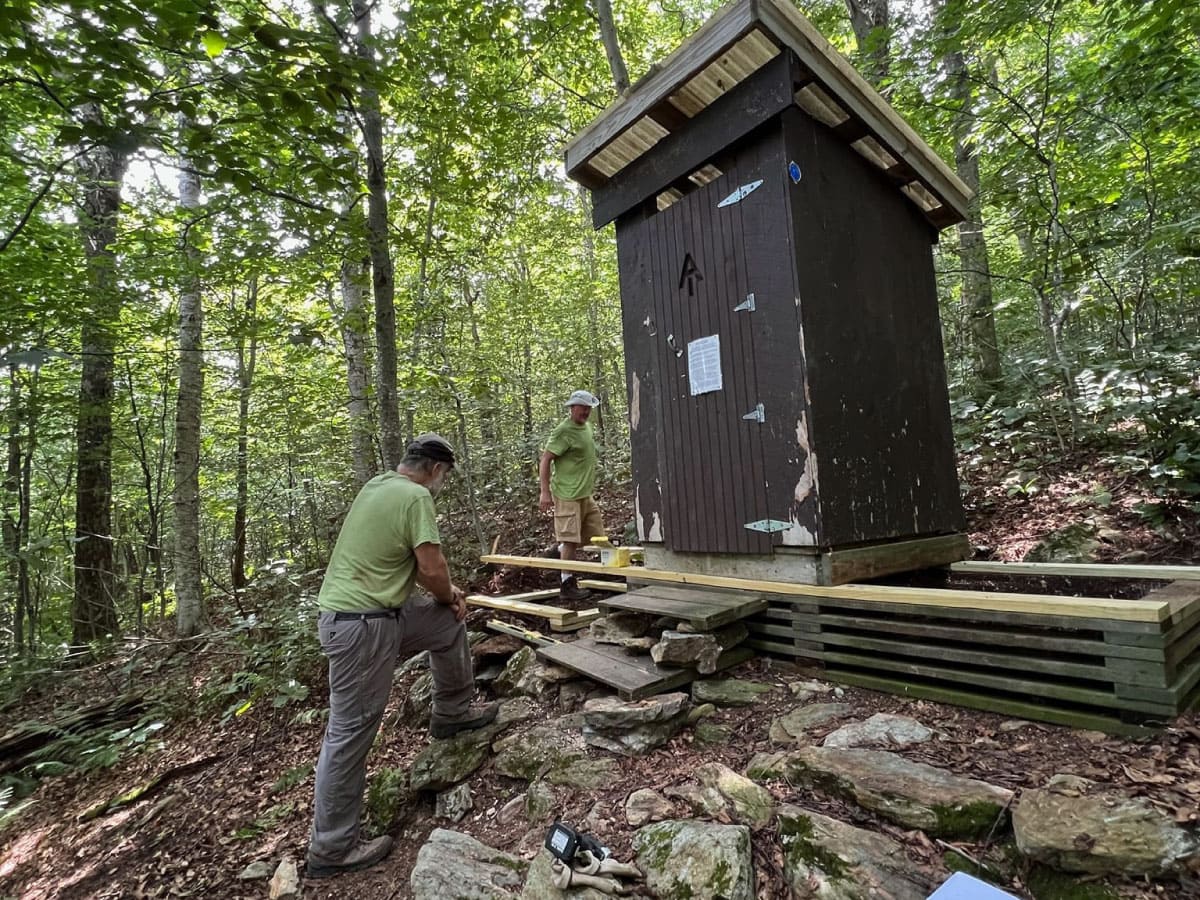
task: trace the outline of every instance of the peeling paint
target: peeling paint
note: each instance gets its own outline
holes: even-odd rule
[[[645,540],[653,542],[662,542],[663,539],[661,522],[659,514],[656,511],[652,516],[651,524]]]
[[[636,371],[632,373],[631,380],[630,422],[632,431],[637,431],[640,425],[640,380]]]
[[[635,524],[639,540],[646,540],[646,531],[640,505],[640,487],[635,487],[635,493],[634,504]]]
[[[792,525],[785,531],[781,533],[782,539],[782,544],[789,546],[814,546],[816,543],[816,537],[815,533],[803,525],[793,520]]]

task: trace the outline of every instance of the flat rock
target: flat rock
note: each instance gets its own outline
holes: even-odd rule
[[[630,794],[625,803],[624,809],[626,821],[631,827],[638,828],[648,823],[660,821],[670,818],[675,812],[675,807],[673,803],[654,790],[648,789],[639,789]]]
[[[545,822],[554,811],[557,805],[557,799],[551,786],[543,781],[538,780],[530,784],[525,796],[525,813],[528,820],[532,823],[536,824]]]
[[[565,765],[550,770],[545,777],[548,782],[555,785],[570,787],[580,790],[593,790],[613,784],[620,776],[619,767],[616,761],[610,757],[596,758],[586,757],[573,760]]]
[[[500,659],[506,660],[527,646],[524,642],[513,636],[505,634],[495,634],[488,637],[471,647],[470,651],[477,667],[488,662]]]
[[[714,762],[700,766],[695,773],[704,787],[718,792],[727,802],[732,818],[756,828],[762,827],[770,823],[774,810],[774,799],[766,789],[721,763]]]
[[[1003,829],[1012,792],[1004,788],[953,774],[947,770],[908,760],[898,754],[874,750],[807,747],[799,750],[756,756],[748,766],[747,776],[758,781],[781,778],[819,788],[877,813],[882,817],[905,827],[921,829],[934,836],[956,838],[982,838],[995,828],[998,833]]]
[[[442,791],[465,780],[485,762],[490,753],[490,746],[494,739],[511,725],[530,717],[529,705],[523,701],[511,701],[502,705],[495,721],[490,726],[461,733],[449,739],[435,740],[417,755],[410,768],[410,786],[413,791]]]
[[[496,769],[504,775],[531,781],[548,772],[563,768],[570,763],[587,755],[587,749],[583,738],[577,730],[565,728],[557,721],[521,729],[498,740],[493,746]]]
[[[414,726],[426,724],[430,714],[432,703],[432,673],[426,672],[415,679],[409,690],[404,706],[404,720]]]
[[[825,694],[830,693],[834,690],[833,686],[819,681],[808,680],[789,683],[788,688],[796,698],[802,702],[808,701],[814,697]]]
[[[696,724],[693,730],[695,741],[699,744],[707,746],[719,745],[728,742],[732,733],[732,728],[727,725],[705,721],[701,721]]]
[[[300,884],[298,868],[296,862],[289,856],[284,856],[275,871],[269,883],[269,900],[286,900],[300,896]]]
[[[237,879],[243,881],[268,879],[272,877],[274,870],[270,862],[263,860],[259,860],[253,862],[248,865],[238,874]]]
[[[586,701],[583,710],[583,736],[586,743],[623,755],[640,755],[664,744],[686,724],[690,703],[688,695],[681,693],[666,693],[638,701],[623,701],[613,697],[602,698]]]
[[[395,670],[395,676],[400,677],[418,669],[428,669],[430,656],[428,651],[420,651],[412,656],[402,664]]]
[[[848,704],[834,703],[819,703],[798,706],[788,713],[773,720],[769,729],[769,738],[773,744],[794,744],[804,741],[807,731],[849,715],[852,710]]]
[[[452,788],[437,795],[435,807],[435,812],[438,817],[447,819],[455,823],[459,822],[473,807],[473,799],[469,786],[465,783],[461,783]]]
[[[724,679],[705,679],[692,682],[691,691],[693,701],[699,704],[712,703],[718,706],[735,707],[749,706],[755,703],[760,696],[774,690],[771,685],[740,679],[726,678]]]
[[[633,843],[638,863],[646,873],[646,885],[654,895],[663,898],[689,898],[693,900],[754,900],[754,884],[750,829],[743,825],[723,825],[690,820],[671,820],[644,826],[635,833]]]
[[[649,650],[657,640],[657,635],[651,635],[654,625],[654,617],[633,612],[621,611],[614,611],[592,622],[589,628],[590,637],[597,642],[615,645],[633,649]]]
[[[783,806],[778,809],[778,834],[784,857],[784,875],[796,900],[866,900],[885,896],[891,900],[924,900],[936,887],[918,866],[910,861],[902,845],[888,837],[862,829],[796,806]]]
[[[410,879],[413,900],[512,900],[524,881],[528,863],[516,857],[490,847],[461,832],[439,828],[434,830],[419,852]]]
[[[663,632],[658,643],[651,648],[650,655],[656,664],[683,667],[695,667],[700,674],[710,674],[716,671],[717,662],[723,652],[745,640],[749,633],[744,623],[734,622],[713,632],[701,633],[680,630],[668,630]]]
[[[504,671],[493,683],[494,690],[500,696],[525,696],[533,698],[540,698],[555,684],[578,676],[574,673],[557,666],[548,665],[538,660],[533,647],[525,646],[509,659]]]
[[[1083,779],[1055,777],[1045,788],[1024,791],[1013,815],[1013,826],[1018,848],[1026,857],[1069,872],[1153,877],[1175,872],[1192,865],[1200,865],[1200,840],[1145,801],[1104,790]]]
[[[885,713],[878,713],[863,721],[845,725],[826,736],[822,746],[847,748],[875,745],[902,747],[928,742],[933,736],[934,732],[913,718]]]

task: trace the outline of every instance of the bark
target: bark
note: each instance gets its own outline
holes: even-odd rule
[[[973,193],[968,205],[968,219],[957,226],[959,241],[963,305],[968,317],[975,376],[985,389],[995,386],[1001,378],[1001,363],[995,323],[991,275],[981,206],[979,161],[972,135],[974,116],[974,100],[969,71],[961,49],[955,49],[946,55],[945,63],[949,77],[952,97],[958,104],[953,123],[956,172]]]
[[[601,37],[618,96],[626,94],[630,88],[630,81],[622,54],[610,0],[595,0],[595,5]]]
[[[882,86],[890,71],[890,24],[888,0],[845,0],[859,51],[868,66],[864,76],[876,89]]]
[[[598,279],[593,230],[590,226],[591,218],[590,194],[583,185],[576,185],[583,216],[583,246],[585,269],[588,280],[586,292],[587,313],[592,367],[592,390],[602,401],[607,400],[607,391],[605,387],[599,328],[599,303],[595,289]],[[604,410],[604,402],[594,410],[597,435],[602,449],[607,446]]]
[[[394,292],[394,270],[388,239],[389,224],[382,131],[382,119],[378,91],[374,84],[375,58],[371,43],[371,4],[366,0],[353,0],[353,13],[355,20],[355,45],[357,56],[368,64],[369,73],[363,84],[358,110],[367,157],[368,212],[367,217],[367,237],[372,266],[377,357],[376,377],[379,412],[381,447],[385,468],[394,469],[399,463],[403,450],[397,398],[397,360]]]
[[[248,462],[249,404],[256,365],[257,347],[257,309],[258,287],[257,277],[253,277],[247,288],[244,327],[239,330],[238,351],[238,377],[239,395],[238,418],[238,445],[236,465],[236,492],[231,579],[235,600],[246,585],[245,565],[247,536],[248,499]]]
[[[96,144],[80,158],[85,177],[82,221],[91,314],[82,317],[81,336],[82,365],[76,431],[77,456],[72,641],[76,647],[120,632],[115,603],[111,522],[112,403],[114,394],[113,362],[120,303],[114,251],[122,182],[128,158],[113,142]],[[81,109],[82,119],[102,127],[103,117],[98,105],[89,103]]]
[[[368,368],[366,342],[368,319],[365,296],[366,265],[361,261],[347,256],[342,263],[340,277],[342,308],[341,330],[347,369],[348,402],[347,407],[351,434],[352,464],[357,488],[363,486],[376,472],[368,397]]]
[[[432,196],[428,200],[424,237],[420,258],[413,314],[413,330],[409,358],[411,370],[416,370],[420,357],[423,331],[425,326],[423,319],[429,283],[428,266],[432,245],[434,217],[437,203],[436,197]],[[415,435],[415,407],[410,403],[407,409],[404,435],[406,440],[411,440]]]
[[[169,375],[162,378],[159,408],[163,410],[159,422],[158,448],[152,461],[148,430],[149,419],[138,403],[138,392],[133,382],[132,364],[126,359],[126,381],[128,388],[131,416],[137,443],[137,460],[141,473],[146,515],[145,526],[141,527],[139,517],[139,530],[142,534],[144,559],[138,563],[137,610],[138,636],[143,635],[143,607],[145,603],[145,571],[153,565],[155,593],[161,603],[165,603],[162,575],[162,555],[160,542],[163,477],[165,466],[164,454],[168,439],[166,431],[166,409],[168,405],[168,393]]]
[[[200,490],[199,485],[201,402],[203,386],[202,358],[203,306],[199,272],[200,256],[191,235],[191,225],[184,225],[180,300],[179,371],[176,417],[174,512],[175,551],[174,566],[177,620],[175,629],[180,637],[192,637],[204,627],[200,541]],[[179,204],[186,217],[200,206],[200,180],[186,156],[182,161],[179,179]]]
[[[7,458],[5,467],[3,517],[0,527],[3,537],[3,548],[9,585],[8,592],[13,599],[11,611],[5,606],[4,613],[5,625],[11,624],[14,655],[22,656],[25,648],[24,631],[28,595],[27,584],[22,585],[22,572],[26,564],[22,554],[23,545],[21,538],[25,510],[22,501],[22,464],[24,454],[22,444],[22,419],[23,413],[19,370],[14,366],[9,366],[9,384]]]

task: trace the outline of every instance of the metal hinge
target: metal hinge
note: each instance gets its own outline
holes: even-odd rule
[[[771,519],[766,519],[744,524],[744,529],[767,533],[774,533],[788,530],[791,526],[790,522]]]
[[[763,184],[763,180],[760,179],[741,186],[734,191],[724,199],[718,203],[718,208],[723,208],[737,203],[753,192]]]
[[[737,312],[742,311],[750,311],[752,312],[756,310],[756,305],[755,294],[752,292],[747,295],[745,301],[735,307],[733,311]]]
[[[754,410],[742,416],[743,420],[755,421],[761,424],[765,422],[765,409],[763,403],[758,403]]]

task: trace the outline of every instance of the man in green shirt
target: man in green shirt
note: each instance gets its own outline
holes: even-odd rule
[[[592,409],[600,404],[598,398],[585,390],[576,390],[567,401],[569,415],[555,428],[546,444],[539,466],[540,496],[539,505],[543,512],[554,512],[555,539],[559,541],[559,553],[562,560],[572,560],[580,544],[605,535],[601,514],[593,499],[596,471],[596,449],[591,427],[588,422]],[[564,571],[561,575],[560,597],[569,600],[582,600],[590,596],[590,592],[580,587],[574,574]]]
[[[474,678],[464,622],[466,612],[465,593],[452,583],[440,542],[433,501],[454,465],[454,449],[437,434],[422,434],[410,444],[396,472],[380,474],[364,485],[350,508],[338,538],[320,591],[318,628],[322,649],[329,661],[330,713],[316,771],[314,814],[306,865],[307,877],[322,878],[375,865],[391,851],[392,837],[384,836],[358,844],[359,817],[366,780],[366,757],[379,729],[398,660],[428,649],[433,683],[433,706],[429,729],[436,739],[488,724],[496,717],[497,704],[472,709]],[[410,596],[416,584],[433,596]]]

